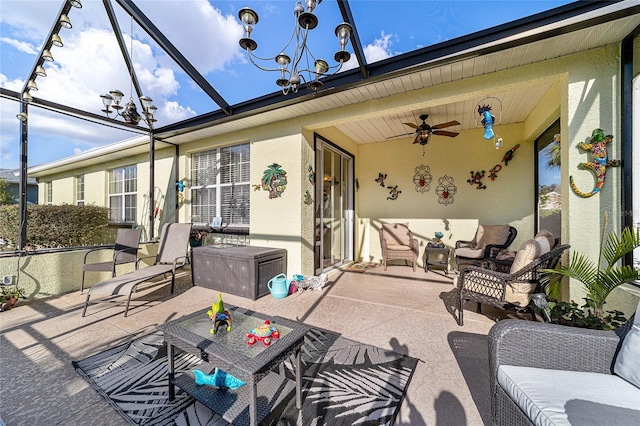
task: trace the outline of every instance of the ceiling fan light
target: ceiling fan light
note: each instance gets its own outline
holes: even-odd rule
[[[54,46],[59,47],[63,47],[63,43],[59,35],[57,34],[53,34],[51,38],[51,42]]]
[[[38,76],[45,77],[47,76],[46,72],[43,66],[41,65],[37,65],[35,70],[35,74]]]

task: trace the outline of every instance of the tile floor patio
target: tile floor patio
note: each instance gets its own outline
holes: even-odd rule
[[[269,314],[281,316],[338,332],[348,338],[404,353],[420,359],[396,424],[417,426],[421,425],[456,426],[490,424],[490,404],[487,352],[487,332],[502,313],[485,307],[482,314],[475,313],[475,304],[471,303],[465,313],[465,327],[458,327],[453,312],[455,293],[451,275],[419,269],[415,273],[408,266],[389,266],[386,272],[380,266],[363,273],[336,270],[329,275],[329,282],[323,291],[301,292],[283,299],[275,299],[268,295],[256,301],[222,293],[225,302]],[[168,286],[150,286],[135,294],[129,316],[123,317],[124,306],[106,304],[90,305],[86,317],[80,317],[85,296],[76,292],[44,300],[25,303],[10,311],[0,313],[0,417],[6,425],[123,425],[127,423],[74,370],[71,363],[153,331],[157,325],[201,309],[207,309],[217,292],[201,287],[192,287],[189,271],[180,273],[174,296],[168,297]]]

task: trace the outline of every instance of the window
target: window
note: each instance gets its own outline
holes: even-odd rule
[[[542,133],[535,141],[537,156],[535,160],[536,166],[536,189],[537,207],[536,211],[537,221],[537,227],[536,231],[544,229],[548,230],[556,237],[561,237],[561,214],[562,198],[560,182],[560,152],[561,146],[559,137],[560,133],[560,122],[558,119],[554,124]]]
[[[75,180],[76,186],[76,204],[79,206],[84,206],[84,175],[78,175],[80,176],[76,176]]]
[[[110,216],[109,220],[112,222],[129,222],[136,223],[137,183],[137,170],[136,165],[132,165],[121,168],[111,170],[109,176],[109,200]]]
[[[45,182],[44,187],[45,185],[45,204],[50,205],[52,204],[52,183],[50,180],[49,182]]]
[[[250,172],[250,149],[249,144],[222,148],[193,154],[191,175],[192,221],[197,222],[212,223],[215,217],[221,217],[224,224],[240,226],[249,226]]]

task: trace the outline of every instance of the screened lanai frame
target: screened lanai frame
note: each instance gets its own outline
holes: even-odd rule
[[[492,28],[413,51],[370,64],[366,63],[357,27],[347,0],[336,0],[344,21],[349,22],[354,29],[350,42],[358,62],[358,67],[324,79],[326,91],[317,93],[318,97],[377,81],[413,72],[419,67],[440,65],[478,55],[487,54],[517,45],[545,39],[625,16],[629,9],[604,15],[596,15],[593,19],[563,26],[553,30],[521,38],[515,36],[533,29],[597,10],[603,6],[603,2],[577,2]],[[160,140],[247,116],[257,111],[265,112],[307,100],[312,96],[307,92],[303,91],[283,97],[281,93],[277,92],[235,105],[229,105],[208,82],[184,57],[131,0],[114,0],[211,98],[220,108],[181,122],[150,129],[139,126],[127,126],[126,129],[150,136],[150,167],[153,168],[154,142]],[[622,77],[621,99],[622,125],[620,138],[623,150],[623,158],[631,158],[631,111],[633,40],[640,32],[637,27],[622,43]],[[21,159],[20,198],[21,224],[19,248],[23,249],[26,241],[26,197],[28,122],[22,122],[21,127]],[[117,126],[122,125],[98,115],[82,111],[35,97],[31,105],[82,118]],[[623,211],[629,211],[632,204],[631,186],[624,184],[622,188]],[[1,96],[19,101],[20,94],[2,88]],[[623,183],[631,182],[632,171],[630,164],[623,168]],[[150,229],[153,230],[153,202],[150,202]],[[58,17],[69,10],[69,2],[64,2]],[[58,18],[52,27],[50,35],[60,29]],[[632,222],[632,216],[623,217],[623,227]],[[110,8],[110,0],[104,0],[106,10]],[[126,58],[126,50],[120,42],[121,51]],[[21,109],[26,113],[27,105],[21,102]],[[32,69],[31,76],[35,71],[37,62]],[[136,74],[130,70],[133,79]]]

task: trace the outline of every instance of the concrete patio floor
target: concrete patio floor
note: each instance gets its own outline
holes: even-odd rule
[[[223,293],[224,302],[272,315],[277,315],[334,331],[348,338],[409,355],[420,359],[396,424],[401,425],[481,425],[490,423],[490,403],[487,351],[487,333],[498,318],[504,317],[504,313],[484,306],[482,315],[475,313],[475,302],[466,308],[464,328],[457,326],[454,308],[456,291],[451,282],[456,273],[429,272],[419,269],[415,272],[409,266],[389,266],[386,272],[379,266],[362,273],[338,270],[329,274],[329,282],[322,291],[298,292],[284,299],[275,299],[269,295],[255,301]],[[77,292],[38,301],[24,302],[16,308],[0,314],[0,417],[6,426],[53,424],[98,426],[127,424],[72,367],[71,361],[82,359],[154,331],[157,325],[209,307],[217,291],[191,285],[190,273],[184,270],[177,279],[175,295],[168,296],[168,285],[149,285],[134,295],[128,318],[123,316],[124,306],[105,304],[89,305],[86,318],[81,316],[85,296]]]

